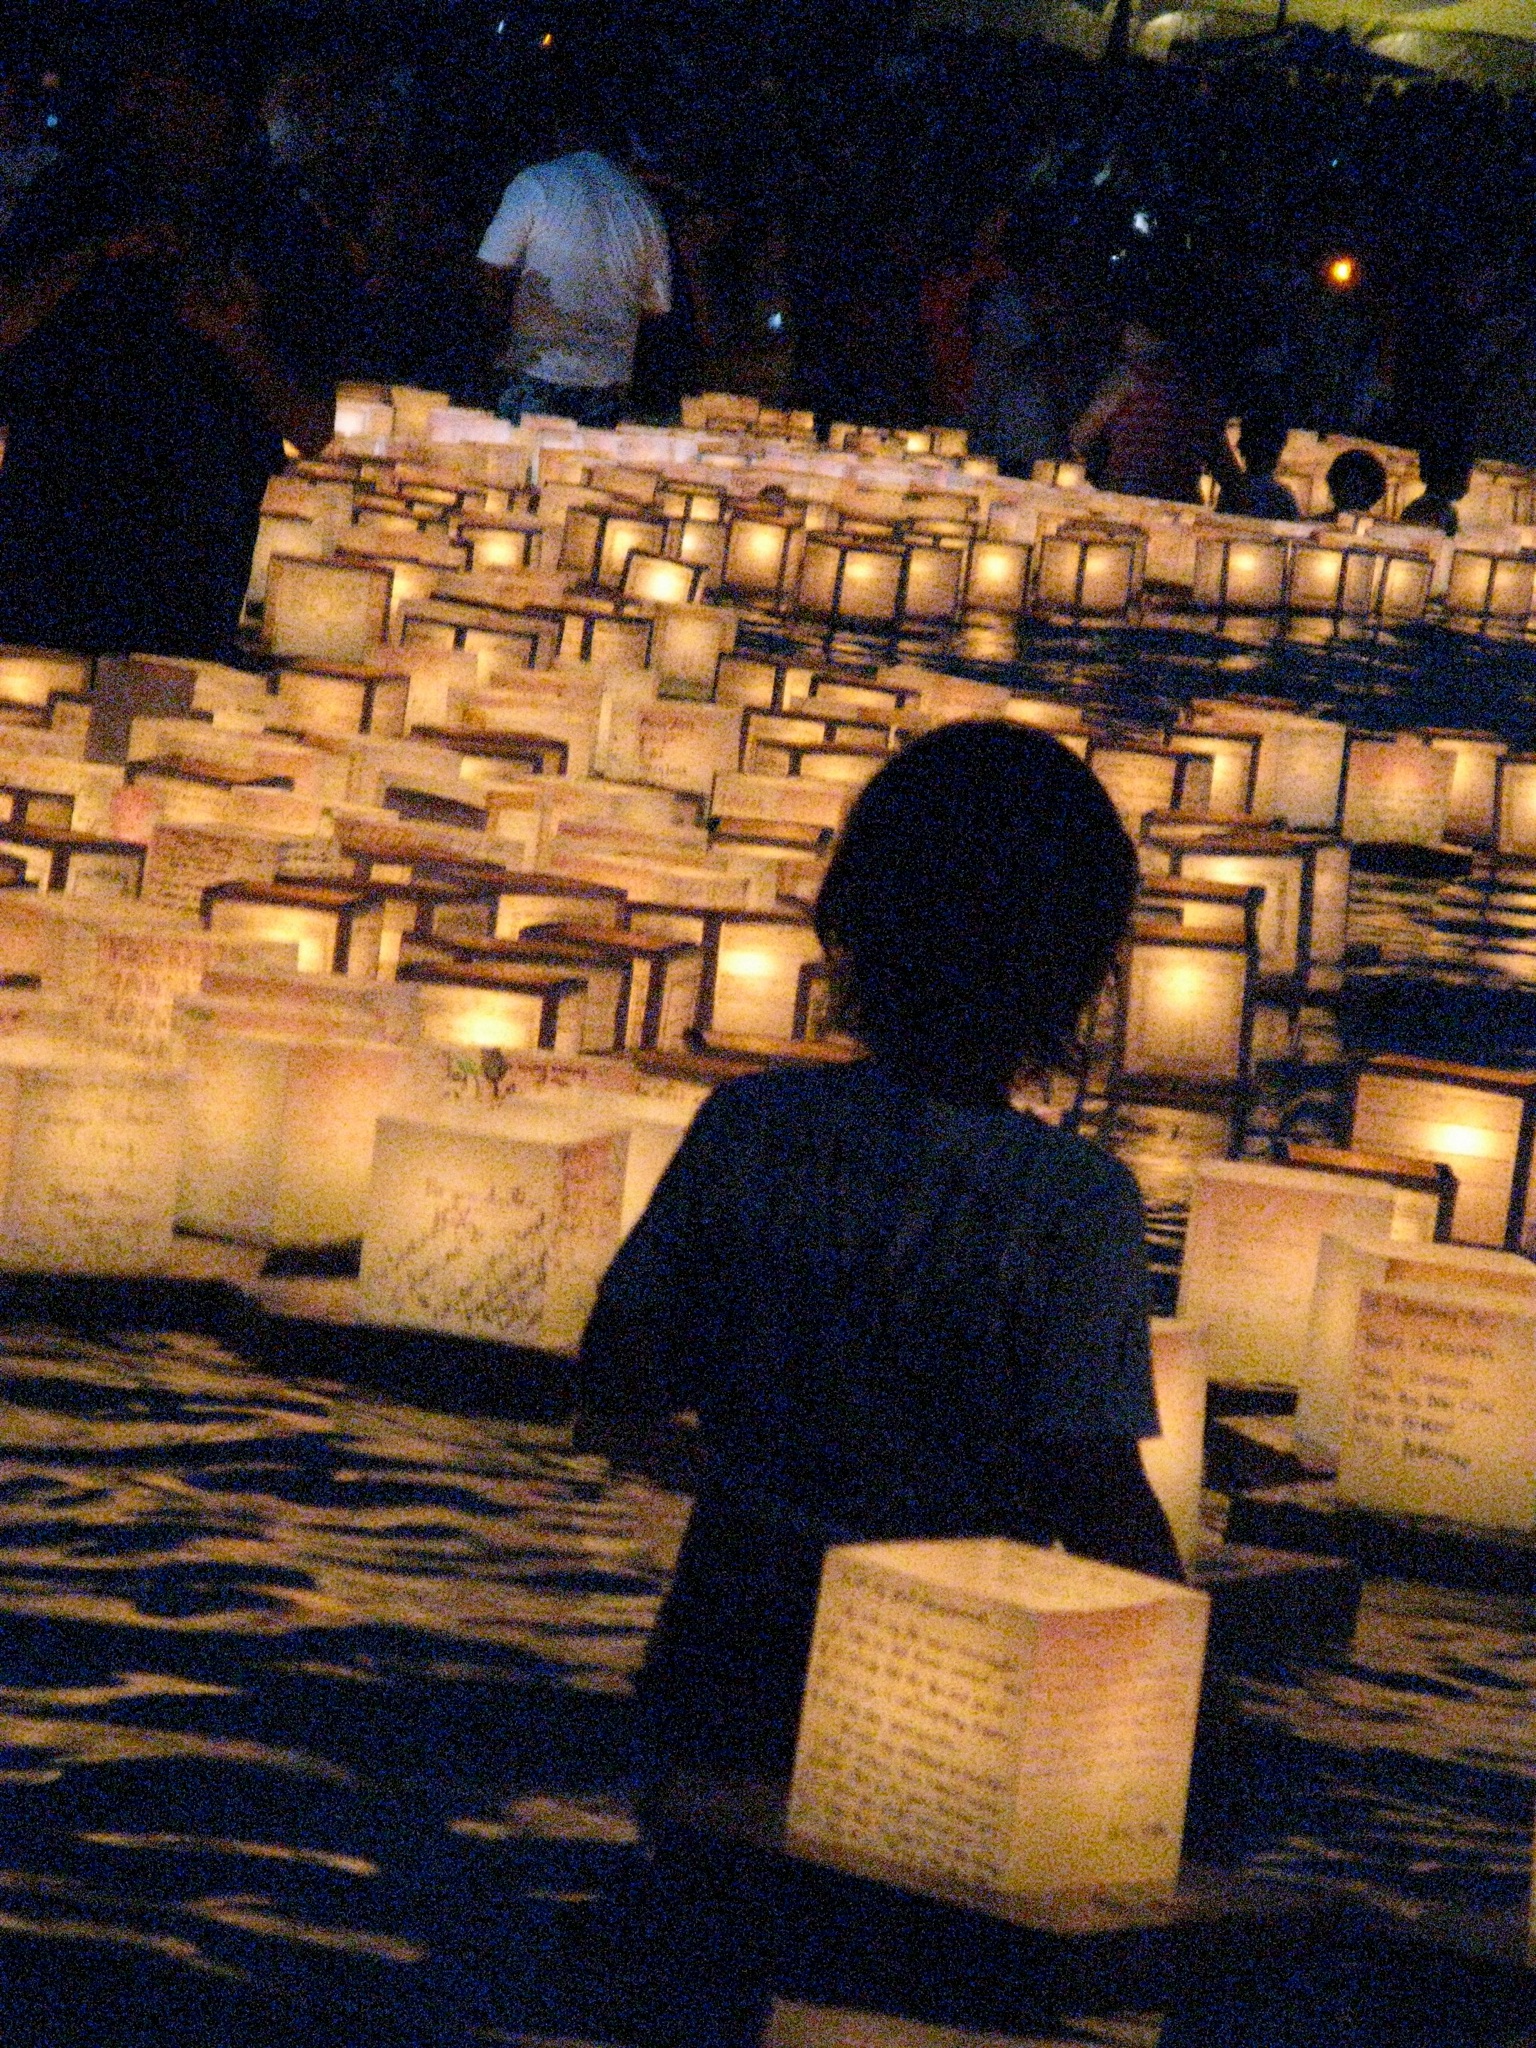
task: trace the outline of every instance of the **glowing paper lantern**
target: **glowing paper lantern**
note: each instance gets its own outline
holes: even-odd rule
[[[1199,608],[1219,612],[1275,612],[1282,607],[1285,595],[1287,548],[1283,539],[1250,535],[1200,534],[1196,538],[1191,601]]]
[[[436,1044],[507,1050],[548,1049],[571,1053],[582,1051],[588,982],[574,970],[522,962],[411,960],[400,967],[396,979],[413,987],[419,1001],[423,1037]]]
[[[695,598],[702,571],[699,567],[657,554],[647,554],[636,548],[627,556],[621,584],[621,594],[627,599],[639,602],[673,605],[689,605]]]
[[[935,626],[951,622],[959,610],[966,565],[964,554],[956,548],[912,546],[907,550],[905,574],[901,595],[900,614],[903,624],[914,626]]]
[[[850,1546],[829,1551],[824,1566],[788,1812],[789,1842],[881,1873],[1006,1893],[1136,1884],[1169,1888],[1177,1876],[1204,1651],[1207,1599],[1184,1588],[1052,1550],[981,1539]]]
[[[507,1118],[475,1129],[384,1117],[377,1128],[359,1287],[359,1311],[366,1321],[554,1350],[573,1350],[590,1312],[599,1278],[618,1246],[625,1181],[626,1136],[622,1131],[582,1129],[556,1114],[529,1110],[516,1133]]]
[[[1254,734],[1178,730],[1172,742],[1180,752],[1204,754],[1211,761],[1211,782],[1207,802],[1212,812],[1224,816],[1238,816],[1251,812],[1262,735]]]
[[[227,939],[296,946],[299,972],[371,978],[378,970],[383,921],[381,904],[365,890],[331,885],[274,882],[266,884],[237,881],[217,884],[203,893],[202,920],[207,930]]]
[[[302,733],[368,734],[386,738],[399,738],[404,731],[409,684],[409,675],[321,669],[288,669],[280,677],[273,723]]]
[[[1377,617],[1388,623],[1405,623],[1423,617],[1432,589],[1436,565],[1428,557],[1415,553],[1390,552],[1383,556],[1376,590],[1375,609]]]
[[[1203,810],[1209,806],[1213,776],[1212,765],[1207,756],[1155,747],[1141,747],[1093,741],[1087,749],[1087,763],[1111,798],[1124,826],[1134,839],[1140,835],[1143,820],[1149,812],[1189,808]]]
[[[1451,755],[1410,734],[1385,739],[1351,734],[1347,753],[1342,833],[1350,844],[1378,842],[1435,846],[1444,839],[1455,763]]]
[[[726,522],[724,546],[719,573],[720,588],[726,595],[765,604],[775,605],[784,597],[794,528],[789,523],[764,516],[736,514]]]
[[[735,644],[737,617],[733,611],[705,605],[691,604],[666,606],[657,610],[651,644],[651,667],[663,688],[708,698],[715,695],[719,661]]]
[[[1358,1074],[1349,1142],[1356,1147],[1445,1163],[1458,1178],[1452,1235],[1460,1242],[1519,1250],[1525,1247],[1536,1122],[1536,1073],[1468,1066],[1398,1055],[1378,1055]]]
[[[1156,1081],[1241,1085],[1248,1079],[1252,1013],[1252,958],[1246,943],[1223,942],[1184,932],[1160,934],[1138,925],[1125,967],[1117,979],[1116,1083]]]
[[[1496,838],[1499,766],[1508,751],[1506,743],[1491,733],[1431,729],[1427,736],[1431,748],[1450,754],[1453,764],[1445,829],[1445,838],[1459,845],[1490,846]]]
[[[1334,831],[1338,819],[1347,728],[1333,721],[1307,718],[1276,707],[1240,700],[1197,700],[1192,710],[1201,725],[1224,731],[1254,731],[1262,735],[1251,806],[1256,818],[1284,821],[1291,829]]]
[[[1400,1285],[1364,1286],[1359,1296],[1354,1362],[1338,1472],[1339,1496],[1344,1502],[1389,1513],[1444,1517],[1485,1527],[1532,1531],[1536,1523],[1536,1302],[1473,1293],[1452,1301],[1441,1290]]]
[[[362,1236],[376,1119],[400,1064],[400,1048],[297,1031],[235,1029],[224,1019],[188,1032],[187,1118],[176,1217],[182,1228],[254,1243],[313,1246],[351,1241]]]
[[[1513,1253],[1429,1243],[1407,1244],[1391,1238],[1372,1238],[1329,1232],[1322,1239],[1308,1327],[1303,1376],[1294,1430],[1300,1447],[1329,1462],[1337,1462],[1342,1445],[1355,1362],[1360,1297],[1366,1287],[1395,1289],[1404,1284],[1437,1295],[1450,1306],[1468,1296],[1499,1295],[1536,1309],[1536,1265]]]
[[[699,1029],[724,1036],[788,1040],[793,1037],[803,969],[823,959],[821,945],[807,917],[780,913],[755,914],[715,913],[706,920],[699,1012]]]
[[[1031,551],[1027,544],[999,539],[985,539],[973,543],[965,587],[965,603],[969,609],[1016,617],[1027,607]]]
[[[1036,459],[1032,465],[1031,480],[1060,489],[1080,488],[1087,483],[1086,468],[1080,461],[1071,460]]]
[[[1198,1332],[1185,1322],[1155,1317],[1151,1323],[1152,1366],[1160,1435],[1141,1441],[1140,1456],[1147,1479],[1163,1508],[1186,1568],[1193,1564],[1199,1545],[1207,1387],[1205,1356]]]
[[[740,715],[730,707],[657,698],[644,686],[616,685],[605,694],[595,757],[600,774],[708,796],[717,775],[731,772],[737,767],[740,744]]]
[[[1039,542],[1034,600],[1041,611],[1079,616],[1124,616],[1138,593],[1144,539],[1126,535],[1123,530],[1106,529],[1102,536],[1092,528],[1063,528]]]
[[[274,555],[269,564],[262,628],[264,644],[282,656],[304,658],[332,664],[363,663],[387,637],[392,591],[391,571],[381,566],[301,560],[292,556]]]
[[[55,695],[78,695],[89,691],[93,666],[92,657],[48,650],[0,647],[0,703],[46,707]]]
[[[558,567],[582,574],[600,589],[616,590],[621,587],[629,555],[636,550],[661,556],[666,543],[666,523],[661,518],[608,510],[575,508],[567,514]]]
[[[172,1252],[177,1178],[183,1131],[184,1085],[179,1072],[98,1054],[0,1071],[0,1089],[12,1098],[5,1112],[11,1128],[0,1259],[10,1270],[109,1275],[150,1274],[165,1270]]]
[[[898,615],[906,553],[899,547],[847,540],[831,533],[807,535],[797,596],[797,609],[826,620],[831,628],[841,624],[860,626],[893,624]]]
[[[1379,1183],[1251,1161],[1201,1161],[1196,1168],[1178,1297],[1178,1315],[1203,1330],[1211,1375],[1226,1382],[1300,1384],[1304,1378],[1308,1321],[1323,1234],[1330,1231],[1387,1237],[1393,1217],[1392,1191]]]
[[[1536,855],[1536,756],[1512,755],[1500,762],[1498,774],[1497,849],[1499,853],[1521,856]]]
[[[534,520],[488,520],[461,521],[459,531],[469,550],[469,568],[475,574],[498,571],[517,571],[538,566],[542,527]]]
[[[1448,618],[1486,630],[1494,626],[1510,630],[1524,625],[1533,610],[1533,580],[1536,576],[1536,556],[1502,556],[1482,550],[1455,549],[1444,601]]]
[[[1268,976],[1305,976],[1314,968],[1335,966],[1342,961],[1346,934],[1349,864],[1349,849],[1287,835],[1255,832],[1207,837],[1190,846],[1171,848],[1172,871],[1182,880],[1202,880],[1264,890],[1258,925],[1261,970]]]
[[[1381,557],[1375,550],[1322,540],[1293,543],[1287,592],[1289,609],[1299,614],[1359,618],[1370,617],[1375,600]]]

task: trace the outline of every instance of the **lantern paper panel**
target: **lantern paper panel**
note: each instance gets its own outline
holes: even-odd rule
[[[1133,943],[1125,980],[1124,1015],[1120,1069],[1123,1077],[1237,1084],[1245,1078],[1247,1061],[1247,1022],[1251,961],[1246,945],[1155,939],[1139,934]]]
[[[1154,1318],[1151,1323],[1152,1368],[1160,1434],[1142,1441],[1139,1455],[1148,1480],[1167,1517],[1185,1568],[1192,1565],[1199,1545],[1207,1386],[1204,1348],[1197,1330],[1177,1319]]]
[[[1253,1161],[1204,1161],[1197,1165],[1178,1294],[1178,1316],[1202,1328],[1212,1377],[1242,1384],[1301,1384],[1305,1374],[1307,1330],[1322,1238],[1327,1231],[1386,1237],[1393,1219],[1392,1190],[1383,1184]]]
[[[1002,1893],[1051,1892],[1083,1886],[1172,1886],[1178,1871],[1208,1610],[1206,1596],[1140,1574],[1009,1541],[978,1539],[851,1546],[828,1552],[823,1572],[788,1814],[789,1841],[913,1879]]]
[[[172,1254],[177,1180],[184,1121],[184,1085],[179,1074],[163,1068],[95,1058],[23,1069],[10,1082],[13,1104],[1,1260],[11,1270],[104,1275],[144,1275],[164,1271]]]
[[[1244,853],[1211,853],[1197,850],[1181,853],[1176,864],[1179,879],[1260,888],[1264,892],[1258,918],[1259,962],[1262,972],[1272,975],[1293,975],[1301,967],[1302,923],[1306,859],[1300,850]]]
[[[1139,836],[1144,817],[1150,812],[1180,808],[1205,809],[1209,803],[1213,766],[1207,758],[1151,748],[1107,745],[1095,742],[1088,747],[1088,765],[1109,795],[1126,830],[1134,838]]]
[[[1458,1185],[1451,1235],[1459,1242],[1512,1249],[1519,1248],[1529,1189],[1515,1179],[1517,1160],[1536,1088],[1536,1075],[1499,1076],[1498,1071],[1436,1066],[1431,1062],[1398,1059],[1371,1064],[1360,1074],[1357,1084],[1350,1143],[1361,1149],[1445,1163],[1457,1177]]]
[[[1437,847],[1444,838],[1450,803],[1455,758],[1412,735],[1393,739],[1351,739],[1347,757],[1342,834],[1350,844],[1383,842]]]
[[[1505,743],[1491,734],[1431,732],[1429,739],[1431,747],[1449,754],[1453,762],[1446,821],[1446,838],[1459,845],[1490,846],[1495,839],[1499,764],[1507,751]]]
[[[1211,780],[1206,802],[1210,810],[1218,815],[1236,817],[1250,812],[1262,736],[1258,734],[1221,733],[1180,730],[1175,736],[1174,743],[1181,752],[1206,755],[1211,763]]]
[[[708,1029],[723,1035],[789,1040],[793,1035],[801,968],[822,958],[821,944],[808,922],[766,919],[758,920],[720,919],[712,951],[706,953]]]
[[[616,685],[605,693],[597,740],[596,768],[604,776],[708,796],[717,777],[735,771],[739,757],[741,715],[731,707],[658,698],[647,684]]]
[[[1341,1501],[1389,1513],[1444,1517],[1482,1527],[1529,1532],[1536,1524],[1536,1303],[1470,1294],[1458,1300],[1418,1287],[1365,1286],[1360,1293],[1353,1369],[1337,1479]]]
[[[1497,851],[1522,858],[1536,856],[1536,759],[1510,757],[1502,762],[1498,776]]]
[[[530,1111],[519,1135],[501,1120],[494,1131],[384,1117],[378,1125],[361,1265],[360,1312],[367,1321],[560,1351],[574,1350],[595,1299],[597,1284],[619,1241],[625,1180],[626,1135],[615,1129],[579,1132],[558,1116]]]
[[[309,561],[274,554],[269,565],[263,624],[263,642],[280,655],[335,664],[364,663],[387,637],[393,582],[390,571],[384,567]]]
[[[1262,736],[1252,801],[1253,816],[1264,820],[1281,820],[1292,829],[1333,831],[1337,825],[1347,732],[1343,725],[1268,707],[1218,700],[1199,700],[1194,708],[1201,724],[1227,731],[1257,730]]]
[[[1469,1295],[1505,1297],[1536,1310],[1536,1265],[1515,1254],[1476,1248],[1358,1237],[1330,1232],[1322,1240],[1308,1329],[1304,1372],[1294,1430],[1299,1447],[1334,1464],[1339,1458],[1350,1401],[1360,1300],[1363,1288],[1411,1286],[1451,1304]]]

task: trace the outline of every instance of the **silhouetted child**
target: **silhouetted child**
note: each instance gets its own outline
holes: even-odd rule
[[[1420,470],[1425,486],[1425,491],[1399,514],[1400,523],[1437,528],[1448,536],[1454,536],[1458,530],[1456,503],[1466,494],[1470,481],[1472,463],[1461,450],[1454,447],[1430,445],[1420,452]]]
[[[1287,426],[1279,414],[1255,409],[1243,415],[1236,446],[1244,464],[1243,473],[1223,483],[1217,507],[1218,511],[1271,520],[1295,520],[1301,515],[1293,493],[1276,480],[1274,473],[1287,440]]]

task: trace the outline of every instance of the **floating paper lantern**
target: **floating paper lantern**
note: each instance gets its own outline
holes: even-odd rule
[[[1178,1295],[1178,1315],[1203,1329],[1210,1374],[1220,1381],[1300,1385],[1304,1377],[1308,1320],[1323,1234],[1330,1231],[1387,1237],[1393,1218],[1392,1190],[1378,1183],[1253,1161],[1201,1161],[1196,1168]]]
[[[1351,734],[1346,759],[1342,833],[1349,844],[1380,842],[1435,846],[1444,839],[1455,763],[1450,755],[1411,734],[1385,738]]]
[[[1501,854],[1536,857],[1536,756],[1510,755],[1499,763],[1497,793],[1497,851]]]
[[[92,657],[48,650],[13,648],[0,648],[0,703],[46,707],[56,695],[83,695],[90,690],[93,666]]]
[[[388,636],[393,577],[387,568],[373,565],[310,561],[274,554],[269,564],[262,630],[264,644],[282,656],[307,658],[330,664],[363,663]]]
[[[901,595],[900,614],[903,625],[929,627],[951,623],[959,610],[966,565],[964,553],[952,548],[913,546],[907,550],[905,574]]]
[[[708,699],[716,695],[718,662],[735,645],[737,615],[732,611],[711,606],[692,604],[658,607],[651,642],[651,666],[662,688]]]
[[[1449,754],[1453,763],[1444,836],[1455,844],[1489,847],[1496,839],[1499,766],[1508,751],[1507,744],[1491,733],[1431,729],[1426,736],[1432,748]]]
[[[1198,534],[1196,538],[1191,601],[1199,608],[1219,612],[1275,612],[1282,607],[1285,597],[1287,550],[1284,540],[1251,535]]]
[[[1262,888],[1172,877],[1142,878],[1136,904],[1145,919],[1165,916],[1184,932],[1230,944],[1243,944],[1258,958],[1258,918],[1263,899]]]
[[[792,1038],[802,966],[822,958],[821,945],[807,917],[780,913],[712,913],[706,920],[698,1015],[699,1029],[719,1035],[786,1040]]]
[[[1140,835],[1143,820],[1149,812],[1184,809],[1204,810],[1209,806],[1213,773],[1208,756],[1179,752],[1161,747],[1137,746],[1094,740],[1087,748],[1087,763],[1109,795],[1123,824],[1134,839]]]
[[[1211,784],[1207,801],[1212,812],[1224,816],[1238,816],[1251,813],[1262,735],[1255,733],[1211,732],[1179,729],[1172,739],[1179,752],[1204,754],[1211,761]]]
[[[274,722],[303,733],[368,734],[385,739],[403,736],[410,683],[409,675],[334,669],[284,669],[279,680]]]
[[[1358,1074],[1354,1098],[1350,1139],[1352,1146],[1445,1163],[1457,1177],[1458,1188],[1452,1231],[1459,1242],[1518,1250],[1524,1248],[1536,1125],[1536,1073],[1461,1065],[1399,1055],[1378,1055]]]
[[[399,1048],[316,1036],[315,1030],[236,1030],[222,1020],[188,1031],[187,1117],[176,1217],[183,1229],[255,1243],[316,1247],[361,1238],[377,1116],[400,1064]]]
[[[797,596],[797,609],[826,621],[829,627],[893,625],[898,616],[906,552],[899,547],[847,540],[832,534],[810,534],[806,540]]]
[[[1405,623],[1423,618],[1432,590],[1436,564],[1428,557],[1415,553],[1387,552],[1382,558],[1375,600],[1376,616],[1386,623]]]
[[[700,567],[661,555],[648,554],[637,549],[628,554],[621,585],[622,597],[639,602],[672,605],[691,604],[696,595],[702,571]]]
[[[984,1892],[1055,1892],[1095,1886],[1172,1886],[1177,1876],[1203,1659],[1208,1600],[1189,1589],[1052,1550],[979,1539],[850,1546],[829,1551],[824,1564],[788,1813],[789,1843],[877,1875]]]
[[[998,539],[984,539],[972,544],[965,586],[965,602],[968,609],[1012,617],[1022,613],[1028,602],[1031,550],[1027,544]]]
[[[1200,1512],[1204,1465],[1204,1437],[1207,1400],[1207,1375],[1204,1350],[1198,1332],[1185,1322],[1157,1317],[1151,1321],[1152,1368],[1160,1435],[1141,1441],[1140,1454],[1145,1474],[1167,1517],[1185,1568],[1192,1567],[1200,1543]]]
[[[1346,728],[1333,721],[1306,718],[1282,708],[1243,700],[1226,701],[1199,699],[1191,709],[1201,725],[1225,731],[1256,731],[1262,735],[1252,801],[1255,817],[1284,821],[1291,829],[1335,830],[1340,807]]]
[[[172,1255],[177,1175],[183,1134],[184,1088],[180,1075],[169,1069],[98,1054],[0,1071],[0,1094],[11,1097],[1,1110],[10,1129],[0,1262],[10,1270],[69,1274],[140,1275],[164,1272]]]
[[[1036,459],[1032,465],[1031,478],[1033,482],[1052,486],[1059,489],[1081,488],[1087,481],[1085,464],[1076,460]]]
[[[1170,846],[1171,867],[1178,878],[1261,888],[1264,893],[1258,924],[1260,967],[1265,976],[1306,977],[1313,969],[1336,966],[1343,958],[1346,929],[1349,862],[1348,848],[1282,834],[1252,832],[1207,837],[1189,846]]]
[[[1061,528],[1039,542],[1034,601],[1042,612],[1087,616],[1123,616],[1139,593],[1140,572],[1145,546],[1144,537],[1119,528],[1098,529],[1086,526]]]
[[[601,774],[707,797],[717,776],[738,767],[740,716],[729,707],[656,698],[645,686],[631,687],[619,685],[605,695],[595,757]]]
[[[713,523],[723,520],[724,494],[719,489],[664,485],[658,493],[657,504],[668,519]]]
[[[1341,1501],[1386,1513],[1442,1517],[1487,1528],[1536,1531],[1536,1373],[1536,1301],[1472,1293],[1450,1300],[1443,1291],[1400,1284],[1361,1287],[1357,1312],[1354,1362],[1339,1462],[1338,1488]]]
[[[518,571],[536,567],[539,563],[542,528],[535,520],[488,520],[461,521],[459,531],[469,550],[469,568],[475,574],[500,571]]]
[[[626,1136],[613,1129],[593,1131],[554,1113],[529,1110],[516,1122],[503,1114],[493,1126],[460,1127],[385,1117],[378,1124],[362,1257],[358,1307],[366,1321],[554,1350],[573,1351],[592,1307],[599,1278],[618,1246],[624,1192]]]
[[[636,550],[661,556],[666,544],[666,523],[661,518],[603,509],[574,508],[567,512],[558,568],[575,572],[602,589],[615,590],[621,587],[629,554]]]
[[[701,569],[700,593],[709,593],[718,588],[724,565],[728,530],[724,523],[691,520],[669,523],[668,550],[676,559]]]
[[[1342,1445],[1354,1369],[1360,1298],[1365,1287],[1396,1288],[1404,1284],[1436,1294],[1449,1306],[1469,1296],[1499,1295],[1536,1309],[1536,1265],[1524,1257],[1500,1251],[1426,1243],[1416,1244],[1330,1232],[1322,1240],[1308,1327],[1303,1376],[1295,1423],[1296,1441],[1307,1453],[1336,1464]]]
[[[570,923],[556,923],[533,928],[526,936],[544,946],[549,959],[566,958],[582,972],[590,961],[626,963],[630,978],[628,1004],[624,1027],[624,1044],[631,1049],[668,1049],[682,1044],[696,1022],[702,965],[702,947],[693,943]]]
[[[442,961],[441,975],[450,976],[461,964],[486,965],[513,977],[528,969],[581,980],[583,991],[580,1006],[579,1051],[590,1054],[609,1054],[622,1050],[628,1041],[630,1012],[633,1006],[633,963],[620,946],[549,941],[528,934],[513,940],[463,938],[429,956],[423,964]],[[441,1002],[429,1002],[429,1008],[438,1019],[445,1013]],[[461,1017],[471,1006],[465,1004],[458,1013]],[[559,1040],[558,1017],[554,1037]]]
[[[371,978],[377,973],[383,928],[382,905],[367,889],[318,884],[233,882],[218,883],[204,892],[201,909],[203,925],[211,932],[229,939],[296,946],[299,972]]]
[[[1379,1182],[1393,1191],[1392,1239],[1406,1243],[1445,1242],[1451,1238],[1458,1180],[1444,1164],[1346,1147],[1286,1141],[1283,1150],[1283,1162],[1314,1171],[1338,1173]]]
[[[736,514],[725,523],[725,535],[719,573],[719,585],[725,595],[772,606],[782,601],[787,587],[791,544],[796,529],[788,522],[763,516]]]
[[[504,1051],[546,1049],[574,1054],[581,1051],[585,1020],[586,980],[574,971],[527,964],[414,961],[401,964],[396,980],[411,987],[419,999],[422,1035],[430,1043]]]
[[[1523,626],[1533,610],[1533,580],[1536,576],[1536,556],[1504,556],[1481,550],[1455,549],[1444,601],[1448,617],[1486,630],[1491,627],[1512,629]]]
[[[1252,957],[1246,943],[1216,940],[1192,933],[1156,933],[1141,922],[1133,938],[1126,966],[1118,977],[1114,1089],[1125,1083],[1170,1082],[1243,1086],[1248,1080],[1252,1023]]]

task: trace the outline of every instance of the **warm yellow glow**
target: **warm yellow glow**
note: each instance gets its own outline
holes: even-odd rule
[[[746,979],[763,980],[771,978],[779,969],[780,963],[769,953],[755,949],[720,953],[719,972]]]
[[[1352,255],[1340,254],[1330,260],[1325,270],[1330,285],[1342,290],[1352,288],[1358,276],[1358,263]]]
[[[1427,1124],[1422,1127],[1422,1149],[1433,1158],[1443,1154],[1449,1157],[1504,1159],[1509,1157],[1509,1141],[1505,1134],[1482,1127],[1451,1124]]]

